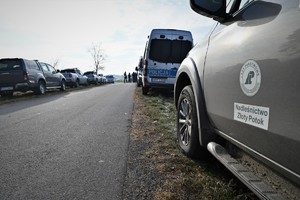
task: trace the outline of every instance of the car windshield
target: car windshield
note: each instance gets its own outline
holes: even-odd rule
[[[64,69],[66,70],[61,70],[61,73],[75,73],[75,70],[71,69]]]
[[[0,60],[0,71],[16,70],[20,70],[21,68],[21,61],[16,59],[17,60],[9,60],[11,59],[7,60],[3,59],[4,60]]]
[[[87,75],[94,74],[94,72],[85,72],[84,75]]]
[[[150,59],[158,62],[165,63],[181,63],[188,53],[192,47],[192,42],[190,41],[178,40],[174,40],[164,39],[166,40],[158,39],[153,39],[152,41],[151,39],[150,56],[149,54]]]

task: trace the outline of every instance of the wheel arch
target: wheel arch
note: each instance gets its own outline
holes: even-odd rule
[[[38,84],[41,80],[45,85],[46,88],[46,81],[43,77],[39,77],[41,78],[38,78],[37,82]]]
[[[196,110],[198,121],[198,128],[199,140],[200,146],[205,148],[209,141],[211,141],[212,135],[210,130],[211,130],[206,109],[204,96],[203,91],[202,83],[201,80],[203,76],[199,73],[198,69],[195,62],[190,58],[188,58],[184,60],[184,61],[181,65],[178,71],[174,88],[174,101],[176,108],[177,106],[180,94],[183,88],[188,85],[191,85],[194,93],[196,106]]]

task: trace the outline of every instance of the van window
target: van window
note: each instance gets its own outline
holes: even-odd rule
[[[192,47],[192,42],[183,40],[173,40],[163,39],[165,40],[159,39],[152,39],[151,42],[150,47],[149,58],[152,60],[163,63],[181,63],[188,53]]]
[[[21,61],[16,59],[17,60],[8,60],[2,59],[4,60],[0,60],[0,71],[16,70],[21,70]]]

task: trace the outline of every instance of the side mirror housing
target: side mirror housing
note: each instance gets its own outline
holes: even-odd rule
[[[228,18],[228,14],[226,12],[226,0],[190,0],[190,5],[193,10],[198,13],[204,16],[206,16],[212,18],[217,21],[221,22],[225,19]]]

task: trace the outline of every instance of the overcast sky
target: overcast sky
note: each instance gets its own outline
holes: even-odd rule
[[[107,61],[104,63],[105,67],[104,74],[123,74],[124,71],[133,72],[138,63],[140,57],[143,53],[147,37],[153,28],[163,28],[182,29],[191,31],[193,35],[195,44],[210,30],[213,21],[199,15],[192,10],[189,5],[189,0],[0,0],[1,11],[0,14],[0,57],[20,57],[30,59],[35,59],[52,64],[58,59],[59,61],[57,68],[61,69],[73,67],[77,67],[83,72],[94,69],[93,60],[87,50],[94,44],[101,44],[107,56]]]

